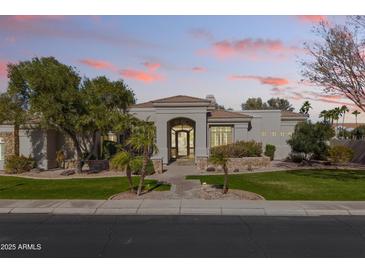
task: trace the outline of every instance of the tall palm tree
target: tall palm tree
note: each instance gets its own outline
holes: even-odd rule
[[[122,150],[114,155],[114,157],[110,160],[111,166],[112,168],[124,171],[126,172],[126,174],[129,186],[130,192],[133,192],[134,188],[133,186],[132,179],[131,162],[134,158],[132,154],[128,151]]]
[[[342,114],[342,120],[343,118],[342,123],[342,130],[344,134],[345,131],[345,126],[344,128],[345,118],[346,112],[349,112],[349,108],[345,105],[341,105],[343,106],[340,108],[340,110]]]
[[[324,110],[319,114],[319,118],[323,118],[323,121],[326,122],[327,122],[330,117],[329,112],[328,110]]]
[[[356,110],[351,113],[354,115],[355,115],[356,127],[357,129],[358,123],[357,116],[361,113],[357,110]]]
[[[336,137],[338,134],[338,128],[339,120],[342,115],[341,109],[339,107],[335,107],[333,110],[333,118],[336,122]]]
[[[140,181],[138,186],[137,193],[138,197],[141,193],[144,185],[144,181],[146,174],[146,168],[152,154],[157,152],[156,139],[156,129],[155,125],[151,122],[147,120],[148,121],[140,121],[132,127],[131,135],[127,142],[131,147],[139,152],[143,155],[143,163],[140,177]]]
[[[300,109],[300,113],[307,115],[308,115],[310,109],[312,109],[312,107],[309,101],[305,101]]]

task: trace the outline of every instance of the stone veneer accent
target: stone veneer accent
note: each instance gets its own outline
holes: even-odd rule
[[[152,159],[152,161],[154,168],[155,173],[160,174],[164,173],[163,172],[163,159],[161,158],[156,158]]]
[[[198,170],[205,171],[207,169],[208,165],[208,157],[206,156],[197,156],[196,159],[196,165]]]
[[[14,155],[15,151],[14,138],[14,134],[11,132],[0,132],[0,138],[2,138],[4,140],[5,144],[5,158],[11,155]]]
[[[270,158],[266,156],[261,156],[263,157],[252,157],[234,158],[230,158],[228,164],[228,168],[230,172],[236,170],[240,171],[249,168],[256,168],[269,167],[271,164]]]
[[[251,168],[256,168],[269,167],[271,164],[270,158],[266,156],[261,156],[263,157],[252,157],[234,158],[230,158],[228,164],[228,168],[230,172],[232,172],[236,170],[241,171],[246,169],[250,167]],[[208,157],[197,157],[196,163],[198,170],[205,171],[208,167]],[[221,170],[221,167],[215,166],[216,170]]]

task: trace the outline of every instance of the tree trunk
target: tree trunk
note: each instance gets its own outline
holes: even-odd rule
[[[132,174],[131,169],[129,163],[126,168],[126,175],[127,177],[130,190],[130,192],[134,192],[134,190],[132,180]]]
[[[14,124],[14,133],[13,131],[14,139],[14,154],[17,156],[19,156],[20,150],[19,132],[19,126],[18,124]]]
[[[79,142],[78,141],[76,137],[77,136],[70,136],[73,142],[76,152],[76,171],[78,174],[82,173],[82,166],[83,166],[81,161],[82,153]]]
[[[224,181],[223,190],[223,194],[226,194],[228,191],[228,169],[226,165],[223,166],[224,174]]]
[[[344,126],[345,120],[345,111],[343,114],[342,128],[343,136],[342,135],[343,139],[345,139],[345,130]]]
[[[146,173],[146,169],[148,162],[148,151],[149,150],[145,149],[143,154],[143,163],[140,178],[140,180],[137,192],[137,196],[140,196],[144,184],[144,180]]]

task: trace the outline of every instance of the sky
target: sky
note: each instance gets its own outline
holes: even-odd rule
[[[300,61],[307,58],[302,43],[319,39],[312,33],[313,26],[322,20],[331,23],[342,23],[347,19],[342,16],[0,16],[0,91],[5,91],[7,86],[6,64],[43,56],[54,56],[61,62],[76,67],[81,75],[89,78],[104,75],[113,80],[123,79],[136,94],[137,103],[181,94],[204,98],[207,94],[213,94],[220,105],[240,111],[240,105],[250,97],[260,97],[266,100],[272,97],[288,98],[297,111],[306,99],[312,103],[311,118],[316,121],[320,111],[345,104],[352,110],[356,109],[353,103],[340,96],[327,95],[320,89],[303,80]],[[347,114],[346,122],[354,122],[356,117]],[[359,122],[364,122],[365,114],[359,115]]]

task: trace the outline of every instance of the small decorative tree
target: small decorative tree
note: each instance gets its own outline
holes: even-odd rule
[[[224,173],[224,175],[223,194],[226,194],[228,191],[228,166],[227,166],[229,159],[228,151],[226,146],[219,146],[211,149],[211,154],[209,160],[212,164],[218,165],[222,166]]]
[[[141,193],[144,185],[144,181],[146,174],[146,169],[151,156],[158,151],[156,144],[156,129],[155,125],[151,122],[147,120],[148,121],[139,121],[132,127],[131,131],[131,135],[127,142],[132,148],[139,152],[143,155],[143,162],[139,185],[138,186],[137,193],[138,197]]]
[[[134,157],[133,156],[130,152],[123,150],[114,155],[114,157],[110,160],[111,166],[114,169],[125,171],[128,181],[130,192],[133,192],[134,190],[132,179],[131,163]]]

